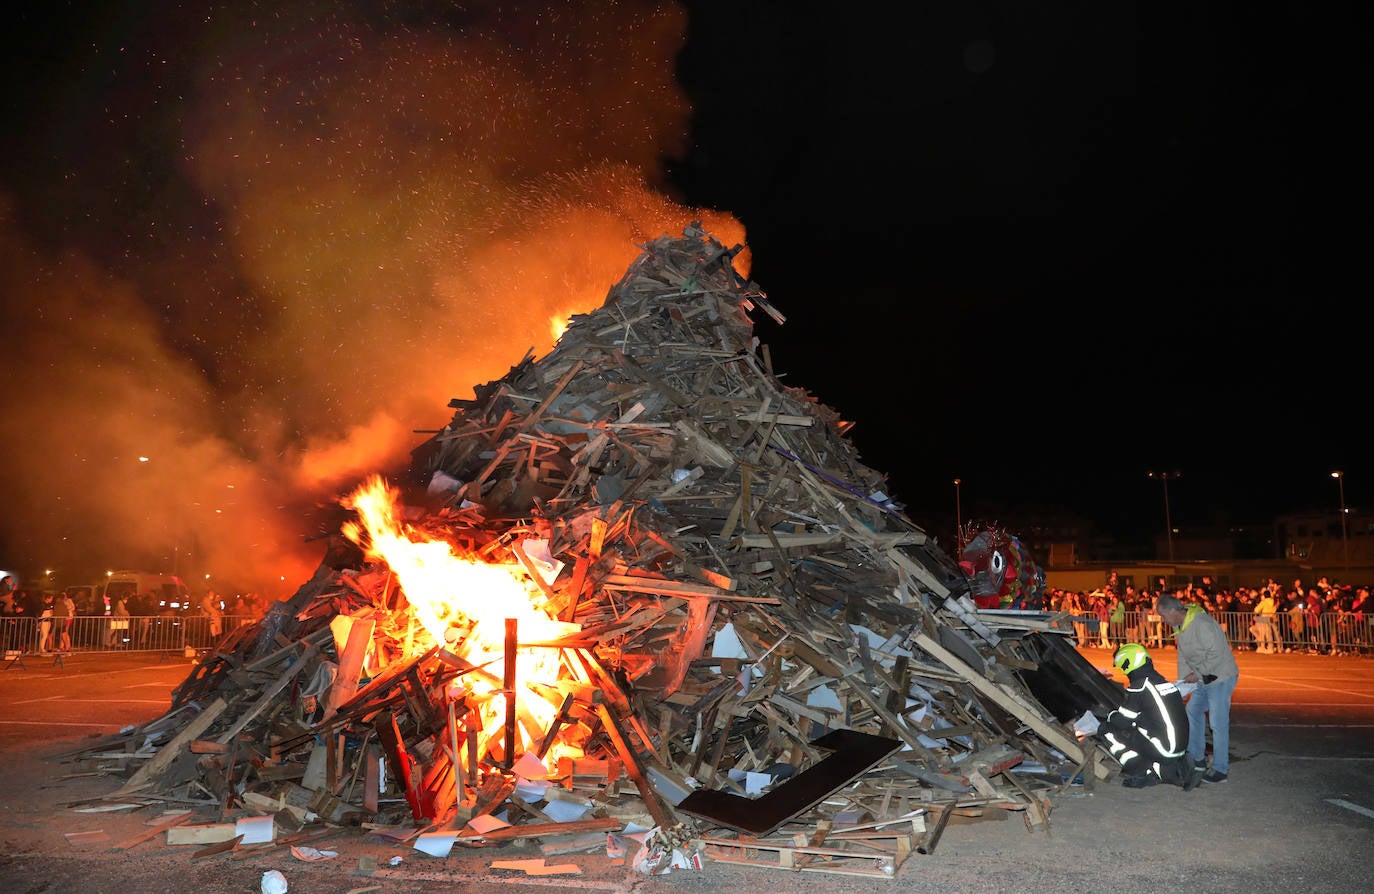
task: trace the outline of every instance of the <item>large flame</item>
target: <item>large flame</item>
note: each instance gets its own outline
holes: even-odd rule
[[[374,475],[341,502],[358,513],[360,523],[346,523],[342,532],[366,551],[369,559],[384,561],[396,576],[419,630],[414,632],[410,650],[416,655],[437,643],[482,670],[467,673],[450,693],[480,708],[482,724],[478,747],[483,750],[503,740],[507,709],[503,673],[507,621],[513,619],[521,642],[547,642],[578,628],[557,620],[543,610],[544,596],[522,565],[492,563],[455,554],[451,544],[427,536],[397,518],[397,493]],[[522,751],[541,741],[558,710],[543,694],[527,686],[531,682],[553,685],[561,674],[561,649],[545,647],[519,648],[516,664],[517,748]],[[545,761],[555,761],[561,755],[580,756],[578,749],[556,740]]]

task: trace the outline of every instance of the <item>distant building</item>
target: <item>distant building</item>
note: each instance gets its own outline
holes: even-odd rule
[[[1135,541],[1124,541],[1077,514],[1057,507],[998,507],[989,515],[979,514],[979,519],[1000,525],[1019,538],[1046,570],[1048,584],[1076,589],[1086,581],[1089,589],[1100,584],[1108,570],[1117,570],[1123,582],[1150,589],[1161,576],[1171,585],[1197,581],[1207,573],[1222,587],[1257,586],[1268,577],[1291,581],[1295,576],[1313,580],[1323,575],[1347,584],[1374,583],[1374,517],[1349,508],[1343,537],[1339,510],[1290,513],[1259,523],[1238,523],[1221,516],[1209,524],[1175,524],[1170,537],[1163,530]],[[953,555],[955,549],[940,538],[941,546]]]

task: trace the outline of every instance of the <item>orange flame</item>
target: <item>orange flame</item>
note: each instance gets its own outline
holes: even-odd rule
[[[417,621],[423,629],[410,646],[416,655],[438,642],[473,665],[497,664],[494,672],[471,672],[460,679],[463,685],[451,693],[479,706],[483,729],[479,736],[480,750],[503,739],[506,709],[500,665],[505,653],[505,619],[516,619],[519,638],[525,642],[553,640],[579,627],[556,620],[538,606],[543,603],[542,593],[519,564],[497,564],[456,555],[451,544],[430,538],[397,518],[397,493],[375,475],[341,502],[358,513],[361,523],[349,522],[343,526],[343,534],[364,549],[369,559],[384,561],[394,573]],[[557,648],[520,648],[516,664],[517,746],[523,751],[539,741],[558,711],[542,694],[523,685],[533,681],[552,685],[561,675],[561,652]],[[546,759],[555,762],[561,753],[582,752],[557,741]]]
[[[571,322],[571,312],[565,314],[550,316],[549,321],[550,332],[554,342],[557,343],[567,330]]]

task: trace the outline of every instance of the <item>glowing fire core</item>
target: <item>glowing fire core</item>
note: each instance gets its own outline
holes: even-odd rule
[[[543,594],[520,563],[500,564],[456,555],[451,544],[430,538],[397,518],[397,494],[375,475],[341,502],[358,513],[360,521],[344,524],[343,534],[363,549],[370,560],[382,560],[395,575],[410,607],[412,630],[409,650],[416,655],[439,643],[460,658],[483,669],[463,675],[450,686],[449,699],[463,699],[480,711],[479,751],[502,742],[506,725],[507,699],[500,665],[505,656],[506,620],[515,619],[522,642],[552,641],[579,627],[553,619],[541,606],[544,602]],[[552,685],[563,675],[561,649],[545,647],[519,648],[515,676],[517,752],[526,751],[539,742],[559,711],[540,691],[528,687],[530,681]],[[545,760],[553,763],[561,756],[581,757],[580,749],[556,739]],[[513,764],[514,754],[505,757]]]

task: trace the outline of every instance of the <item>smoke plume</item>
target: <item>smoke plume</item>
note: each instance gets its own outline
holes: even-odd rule
[[[645,240],[698,220],[726,245],[744,241],[743,229],[729,214],[682,208],[665,188],[660,165],[683,151],[690,111],[672,77],[686,19],[671,3],[588,3],[516,11],[407,8],[378,11],[292,3],[254,19],[182,16],[111,49],[108,77],[83,79],[66,130],[90,129],[115,142],[112,153],[76,153],[42,206],[39,187],[0,199],[9,353],[0,409],[7,433],[0,485],[10,498],[0,518],[0,565],[56,569],[63,583],[80,583],[116,566],[180,572],[190,581],[285,595],[315,568],[336,498],[367,473],[403,466],[411,448],[452,416],[447,402],[555,343],[560,320],[598,306]]]

